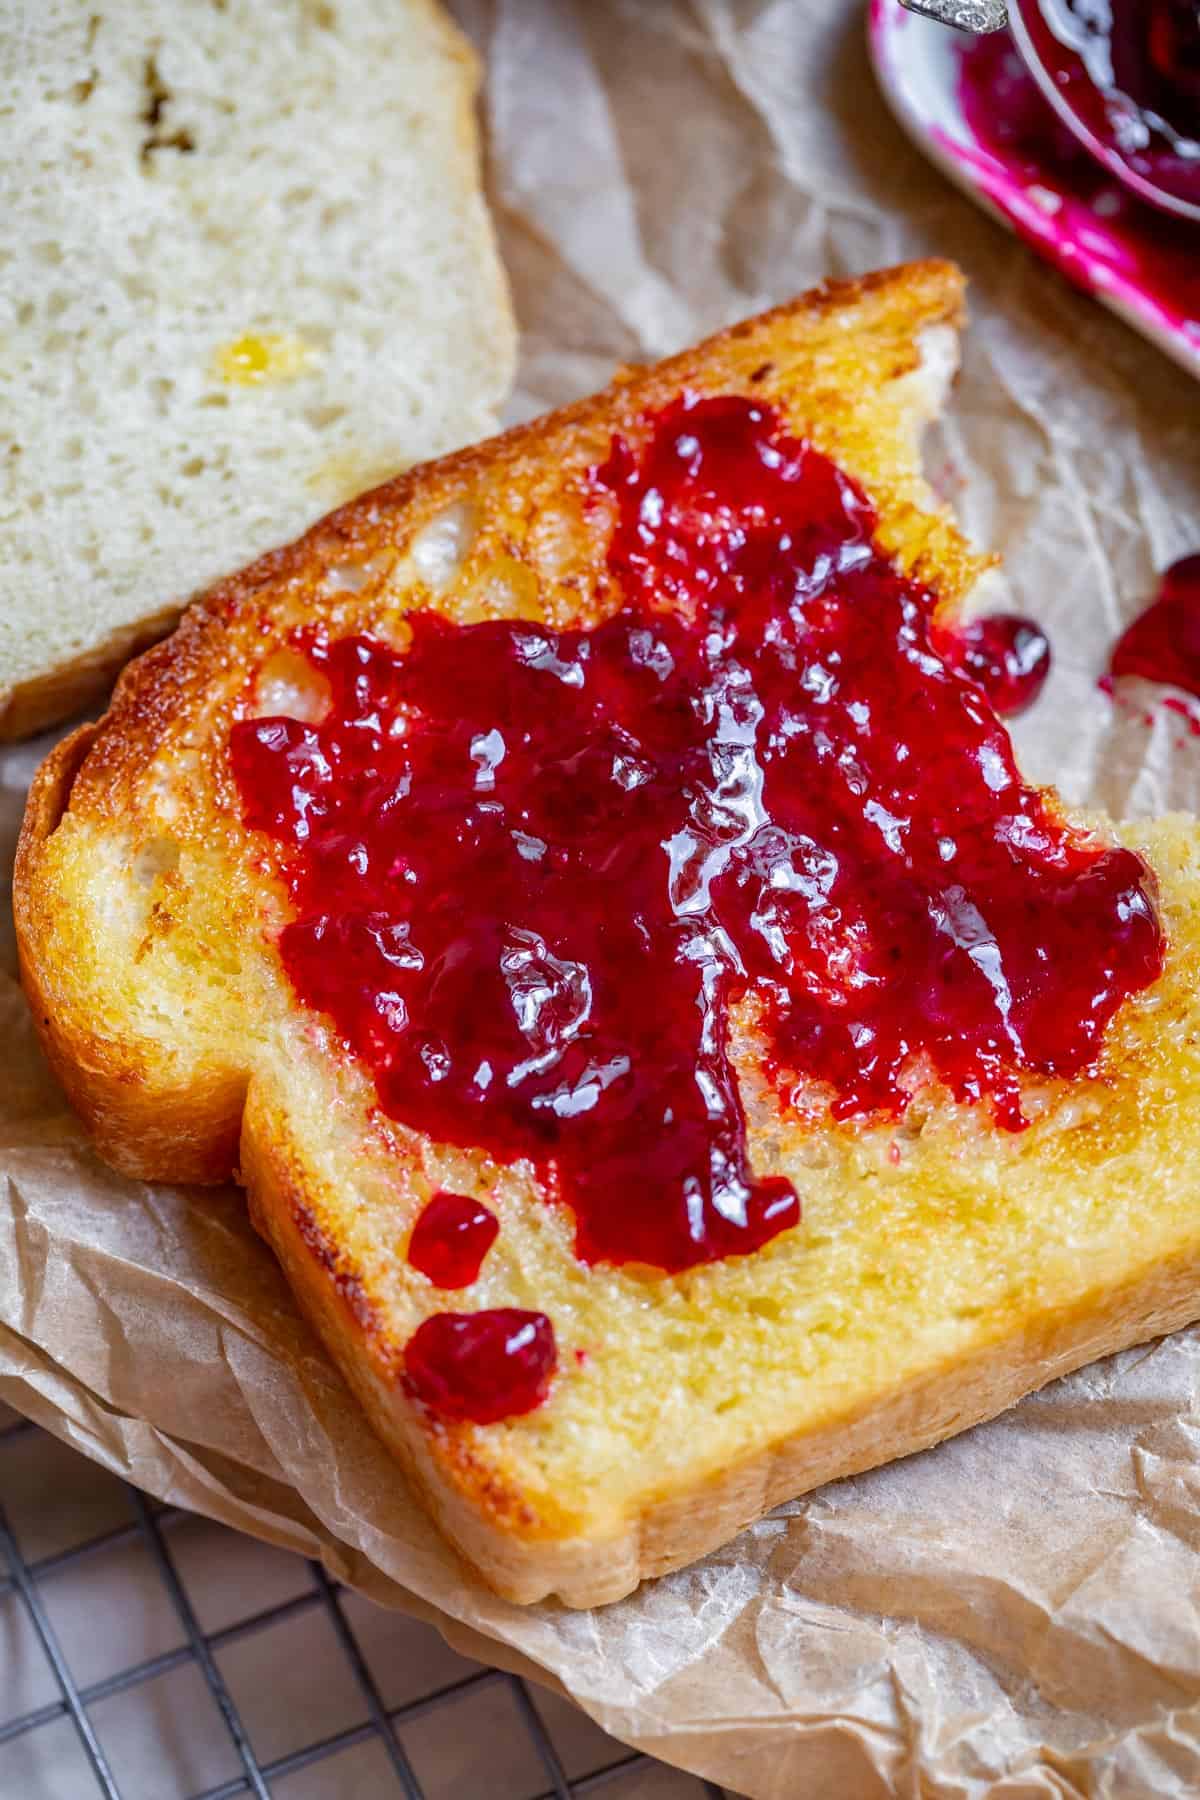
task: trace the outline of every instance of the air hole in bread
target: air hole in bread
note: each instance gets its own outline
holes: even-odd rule
[[[544,577],[551,579],[566,577],[579,566],[581,535],[586,543],[586,530],[581,512],[577,507],[546,507],[538,514],[531,539],[535,554],[531,559]]]
[[[332,698],[327,679],[306,659],[290,649],[281,649],[270,656],[260,669],[255,686],[253,713],[260,717],[287,717],[308,723],[317,723],[325,716]]]
[[[768,1295],[750,1297],[746,1303],[747,1311],[754,1316],[777,1322],[783,1315],[783,1310],[780,1302],[776,1297]]]
[[[133,865],[134,880],[142,887],[150,887],[161,877],[171,874],[177,868],[180,857],[179,845],[171,838],[164,836],[155,836],[143,843],[135,854]]]
[[[467,616],[473,619],[512,618],[540,619],[543,615],[540,586],[534,570],[513,558],[505,556],[496,558],[484,568],[471,593]]]
[[[914,1099],[905,1115],[896,1123],[895,1136],[900,1139],[914,1141],[920,1138],[924,1130],[927,1119],[927,1109],[919,1099]]]
[[[166,115],[174,97],[162,77],[155,52],[151,51],[144,62],[143,77],[145,100],[141,116],[148,129],[142,141],[141,156],[143,164],[148,164],[154,153],[163,150],[191,153],[195,148],[195,142],[190,130],[181,126],[171,127]]]
[[[336,592],[358,593],[366,586],[368,578],[367,571],[360,565],[348,563],[333,564],[326,572],[324,578],[326,586]]]
[[[410,546],[410,554],[420,580],[435,593],[444,592],[461,570],[474,529],[474,510],[463,503],[455,503],[436,515],[416,534]]]
[[[304,415],[307,421],[315,430],[320,431],[327,429],[345,417],[347,409],[343,404],[328,404],[307,409]]]

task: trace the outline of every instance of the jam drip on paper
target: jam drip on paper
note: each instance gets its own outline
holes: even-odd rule
[[[1124,632],[1114,649],[1110,662],[1110,677],[1131,675],[1176,687],[1200,699],[1200,553],[1185,557],[1163,573],[1156,599]]]
[[[246,823],[280,840],[295,912],[278,945],[297,995],[326,1014],[373,1075],[382,1109],[435,1141],[532,1161],[549,1199],[571,1209],[579,1257],[673,1271],[757,1249],[800,1218],[791,1182],[752,1167],[734,1055],[758,1066],[784,1105],[826,1106],[835,1119],[896,1118],[930,1082],[1020,1131],[1022,1073],[1074,1076],[1094,1064],[1114,1010],[1160,972],[1163,942],[1139,859],[1074,831],[1017,773],[1007,735],[970,672],[942,654],[932,594],[902,574],[875,542],[875,513],[856,485],[758,403],[685,396],[621,440],[592,478],[592,500],[613,512],[608,562],[623,608],[589,631],[507,620],[456,626],[433,612],[414,615],[404,651],[364,637],[306,643],[333,697],[321,722],[247,718],[235,726],[230,750]],[[420,1393],[433,1406],[429,1347],[454,1342],[472,1366],[491,1353],[433,1321],[419,1333]],[[545,1336],[534,1336],[539,1377],[514,1384],[525,1399],[545,1373]]]

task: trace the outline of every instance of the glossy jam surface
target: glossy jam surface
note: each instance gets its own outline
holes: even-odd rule
[[[787,1180],[751,1169],[741,1093],[731,1063],[732,1008],[745,1001],[765,1074],[783,1100],[845,1118],[901,1115],[915,1089],[932,1081],[1019,1130],[1022,1071],[1074,1076],[1094,1062],[1113,1011],[1160,972],[1163,942],[1137,857],[1083,840],[1018,778],[1007,735],[976,684],[938,653],[930,594],[902,576],[875,546],[872,508],[848,478],[748,399],[681,400],[649,421],[637,445],[619,441],[593,480],[593,502],[614,514],[609,558],[625,607],[594,629],[558,631],[516,620],[454,626],[434,614],[416,614],[403,652],[360,637],[307,646],[333,697],[323,722],[248,718],[235,727],[231,754],[247,822],[281,840],[296,913],[279,946],[297,994],[324,1012],[373,1073],[383,1110],[435,1140],[534,1162],[550,1198],[572,1209],[579,1257],[674,1270],[757,1248],[799,1219],[799,1199]]]
[[[442,1312],[429,1318],[415,1331],[405,1350],[405,1384],[413,1398],[444,1418],[487,1424],[533,1411],[546,1399],[558,1360],[552,1323],[543,1313],[513,1309],[493,1309],[469,1313]]]
[[[1132,193],[1082,146],[1046,99],[1006,31],[965,41],[960,49],[958,99],[974,148],[953,140],[954,155],[969,160],[977,183],[1017,230],[1071,280],[1086,289],[1106,292],[1134,307],[1140,317],[1181,336],[1200,356],[1200,224],[1160,212]]]
[[[1200,554],[1194,554],[1176,563],[1163,574],[1156,599],[1127,629],[1114,648],[1110,663],[1110,676],[1132,675],[1179,688],[1200,698]]]
[[[1044,687],[1052,662],[1051,647],[1045,632],[1032,620],[1014,614],[999,614],[978,618],[948,634],[938,646],[947,661],[972,678],[983,689],[994,711],[1003,718],[1018,716],[1034,704]]]
[[[408,1257],[410,1264],[441,1289],[460,1289],[472,1285],[477,1278],[483,1262],[499,1231],[499,1221],[494,1213],[473,1198],[441,1189],[429,1201],[418,1218],[410,1239]]]
[[[1194,0],[1020,0],[1020,12],[1032,50],[1063,100],[1100,150],[1125,170],[1193,205],[1200,204],[1200,15]]]

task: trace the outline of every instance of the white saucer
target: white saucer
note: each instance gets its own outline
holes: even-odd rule
[[[1075,197],[1052,180],[1030,182],[1027,170],[1001,147],[983,144],[968,120],[960,97],[961,61],[967,40],[943,26],[905,11],[896,0],[870,0],[869,47],[874,69],[890,108],[913,141],[957,185],[1077,285],[1087,291],[1194,376],[1200,378],[1200,227],[1171,220],[1132,200],[1115,184],[1103,193],[1104,211]],[[1148,278],[1138,262],[1167,263],[1178,267],[1179,282]],[[1193,275],[1191,241],[1195,243]]]

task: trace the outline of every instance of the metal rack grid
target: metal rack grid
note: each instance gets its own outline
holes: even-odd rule
[[[515,1676],[486,1668],[395,1708],[386,1707],[343,1604],[344,1591],[316,1561],[308,1564],[311,1588],[208,1634],[202,1630],[177,1567],[165,1529],[179,1509],[158,1506],[132,1486],[122,1483],[132,1514],[131,1522],[32,1561],[23,1556],[0,1499],[0,1602],[14,1597],[23,1609],[53,1673],[60,1697],[0,1723],[0,1746],[69,1718],[95,1781],[95,1792],[110,1800],[123,1798],[89,1711],[94,1705],[188,1664],[199,1670],[216,1704],[242,1773],[193,1795],[192,1800],[231,1800],[244,1793],[270,1800],[273,1783],[374,1738],[382,1745],[394,1779],[387,1789],[411,1800],[428,1800],[401,1739],[405,1723],[452,1705],[467,1693],[498,1684],[508,1686],[545,1781],[527,1800],[579,1800],[630,1772],[655,1767],[650,1758],[628,1751],[581,1777],[570,1779],[527,1683]],[[260,1760],[215,1656],[224,1647],[312,1609],[323,1609],[358,1688],[364,1715],[360,1722],[269,1761]],[[186,1642],[84,1686],[77,1680],[53,1627],[42,1589],[99,1552],[139,1542],[149,1554],[183,1632]],[[0,1427],[0,1498],[4,1487],[4,1452],[13,1441],[38,1429],[29,1421],[19,1420]],[[721,1789],[697,1780],[694,1792],[722,1800]]]

